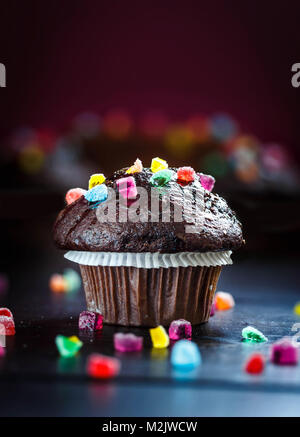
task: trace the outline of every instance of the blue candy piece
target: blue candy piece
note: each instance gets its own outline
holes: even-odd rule
[[[98,185],[89,190],[85,195],[86,200],[87,200],[90,202],[103,202],[107,199],[108,195],[108,193],[107,186],[103,184],[99,185]]]
[[[200,365],[202,361],[200,352],[197,344],[188,340],[181,340],[176,342],[172,349],[171,356],[171,364],[178,369],[186,370],[190,370]]]

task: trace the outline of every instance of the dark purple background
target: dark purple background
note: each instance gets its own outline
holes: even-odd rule
[[[291,86],[291,65],[300,61],[299,2],[243,1],[118,1],[20,1],[1,3],[0,32],[0,61],[7,66],[7,89],[0,88],[1,137],[15,127],[27,124],[35,127],[48,126],[61,129],[78,112],[88,110],[102,112],[112,107],[124,107],[136,116],[148,109],[163,109],[172,117],[184,117],[194,112],[211,114],[216,111],[225,111],[233,115],[240,123],[244,131],[255,134],[264,141],[280,141],[296,150],[300,139],[299,128],[300,90]]]

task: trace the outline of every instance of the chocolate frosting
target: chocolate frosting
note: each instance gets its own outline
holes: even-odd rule
[[[118,190],[115,182],[118,178],[129,176],[124,168],[116,172],[106,181],[106,185],[116,191],[116,221],[101,223],[97,217],[97,208],[93,207],[83,196],[60,212],[54,226],[54,240],[58,248],[66,250],[121,252],[152,252],[169,253],[191,251],[197,251],[201,252],[212,251],[231,250],[239,248],[243,243],[241,224],[223,198],[202,188],[197,176],[195,181],[183,186],[174,178],[168,184],[161,188],[160,205],[164,198],[164,192],[167,191],[170,196],[170,222],[162,222],[162,216],[160,212],[158,223],[150,221],[153,216],[151,212],[151,188],[150,179],[153,174],[147,167],[142,172],[129,175],[134,177],[137,187],[144,187],[148,193],[148,221],[126,222],[120,221],[119,210]],[[182,222],[174,221],[174,214],[173,207],[184,205],[184,193],[188,192],[194,200],[199,189],[204,196],[203,222],[195,234],[186,232],[186,226],[191,224],[187,214]],[[105,208],[108,204],[109,200],[100,204],[99,208]],[[127,206],[134,205],[135,201],[131,201]],[[172,170],[177,171],[174,167]]]

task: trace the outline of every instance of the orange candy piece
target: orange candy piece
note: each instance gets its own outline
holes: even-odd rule
[[[67,282],[63,276],[59,274],[53,274],[50,279],[49,284],[51,291],[56,292],[66,292],[67,290],[68,285]]]
[[[224,292],[220,291],[222,292],[217,292],[215,296],[215,305],[217,310],[220,311],[228,310],[234,307],[235,306],[235,302],[233,296],[229,293]]]

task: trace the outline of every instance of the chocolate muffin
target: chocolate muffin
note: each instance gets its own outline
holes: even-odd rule
[[[69,251],[65,256],[69,260],[80,264],[86,296],[88,310],[101,312],[106,323],[127,326],[146,326],[167,325],[174,319],[185,318],[195,325],[209,320],[210,311],[219,276],[223,265],[231,264],[230,252],[243,244],[241,225],[223,198],[211,192],[213,178],[194,171],[191,167],[169,168],[165,161],[155,157],[150,168],[143,168],[139,160],[131,167],[117,171],[106,181],[103,175],[92,175],[88,192],[79,191],[77,200],[73,201],[76,196],[76,190],[71,202],[59,215],[54,226],[54,240],[58,248]]]

